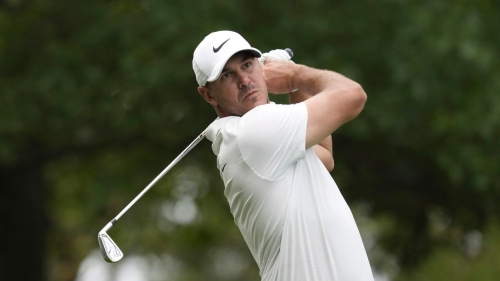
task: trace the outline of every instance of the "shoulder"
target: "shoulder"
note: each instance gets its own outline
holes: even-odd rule
[[[270,103],[258,106],[254,108],[248,112],[243,116],[242,117],[243,119],[255,117],[264,114],[274,115],[278,115],[282,114],[286,112],[291,112],[295,111],[306,110],[307,112],[307,108],[304,103],[290,104],[277,104],[273,102],[270,102]]]
[[[249,130],[257,130],[276,129],[274,126],[282,125],[287,122],[293,121],[302,118],[307,118],[307,106],[303,103],[288,105],[270,103],[259,106],[251,110],[241,117],[239,129],[244,131]]]
[[[307,107],[303,104],[286,105],[268,104],[257,107],[250,111],[241,118],[238,125],[238,129],[237,140],[243,159],[252,169],[265,178],[276,178],[283,174],[293,163],[304,157],[305,147],[305,140],[307,120]]]
[[[210,141],[214,142],[222,130],[227,130],[231,131],[231,130],[236,128],[240,117],[230,116],[229,117],[219,118],[212,122],[208,127],[205,132],[206,132],[206,136]]]
[[[303,126],[305,134],[305,127],[307,124],[307,108],[304,103],[289,105],[282,105],[272,103],[256,107],[243,116],[240,120],[238,126],[238,138],[240,143],[258,145],[256,147],[267,146],[274,142],[280,142],[284,139],[297,135],[295,131]]]

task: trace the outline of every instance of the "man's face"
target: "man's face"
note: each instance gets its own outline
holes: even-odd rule
[[[235,115],[240,117],[255,107],[269,102],[267,89],[262,68],[257,60],[251,53],[242,51],[237,53],[230,58],[225,65],[218,79],[207,84],[207,86],[198,88],[199,93],[203,96],[206,101],[213,105],[220,117]]]

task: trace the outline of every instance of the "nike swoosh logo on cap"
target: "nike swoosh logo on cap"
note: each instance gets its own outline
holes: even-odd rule
[[[218,48],[213,47],[213,52],[216,53],[218,52],[227,41],[231,39],[230,37],[229,39],[228,39],[221,44]]]

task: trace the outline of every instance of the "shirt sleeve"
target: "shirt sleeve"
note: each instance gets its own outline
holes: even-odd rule
[[[307,108],[303,102],[298,104],[286,105],[266,104],[255,108],[244,115],[240,121],[238,131],[238,143],[244,161],[258,174],[265,179],[274,180],[280,178],[287,169],[291,168],[294,163],[305,157],[305,145],[307,121]]]

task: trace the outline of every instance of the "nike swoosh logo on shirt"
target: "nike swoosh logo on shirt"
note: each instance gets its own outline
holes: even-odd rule
[[[218,48],[213,47],[213,52],[216,53],[218,52],[227,41],[231,39],[230,37],[229,39],[228,39],[221,44]]]
[[[227,164],[227,163],[222,167],[221,172],[224,172],[224,169]]]

